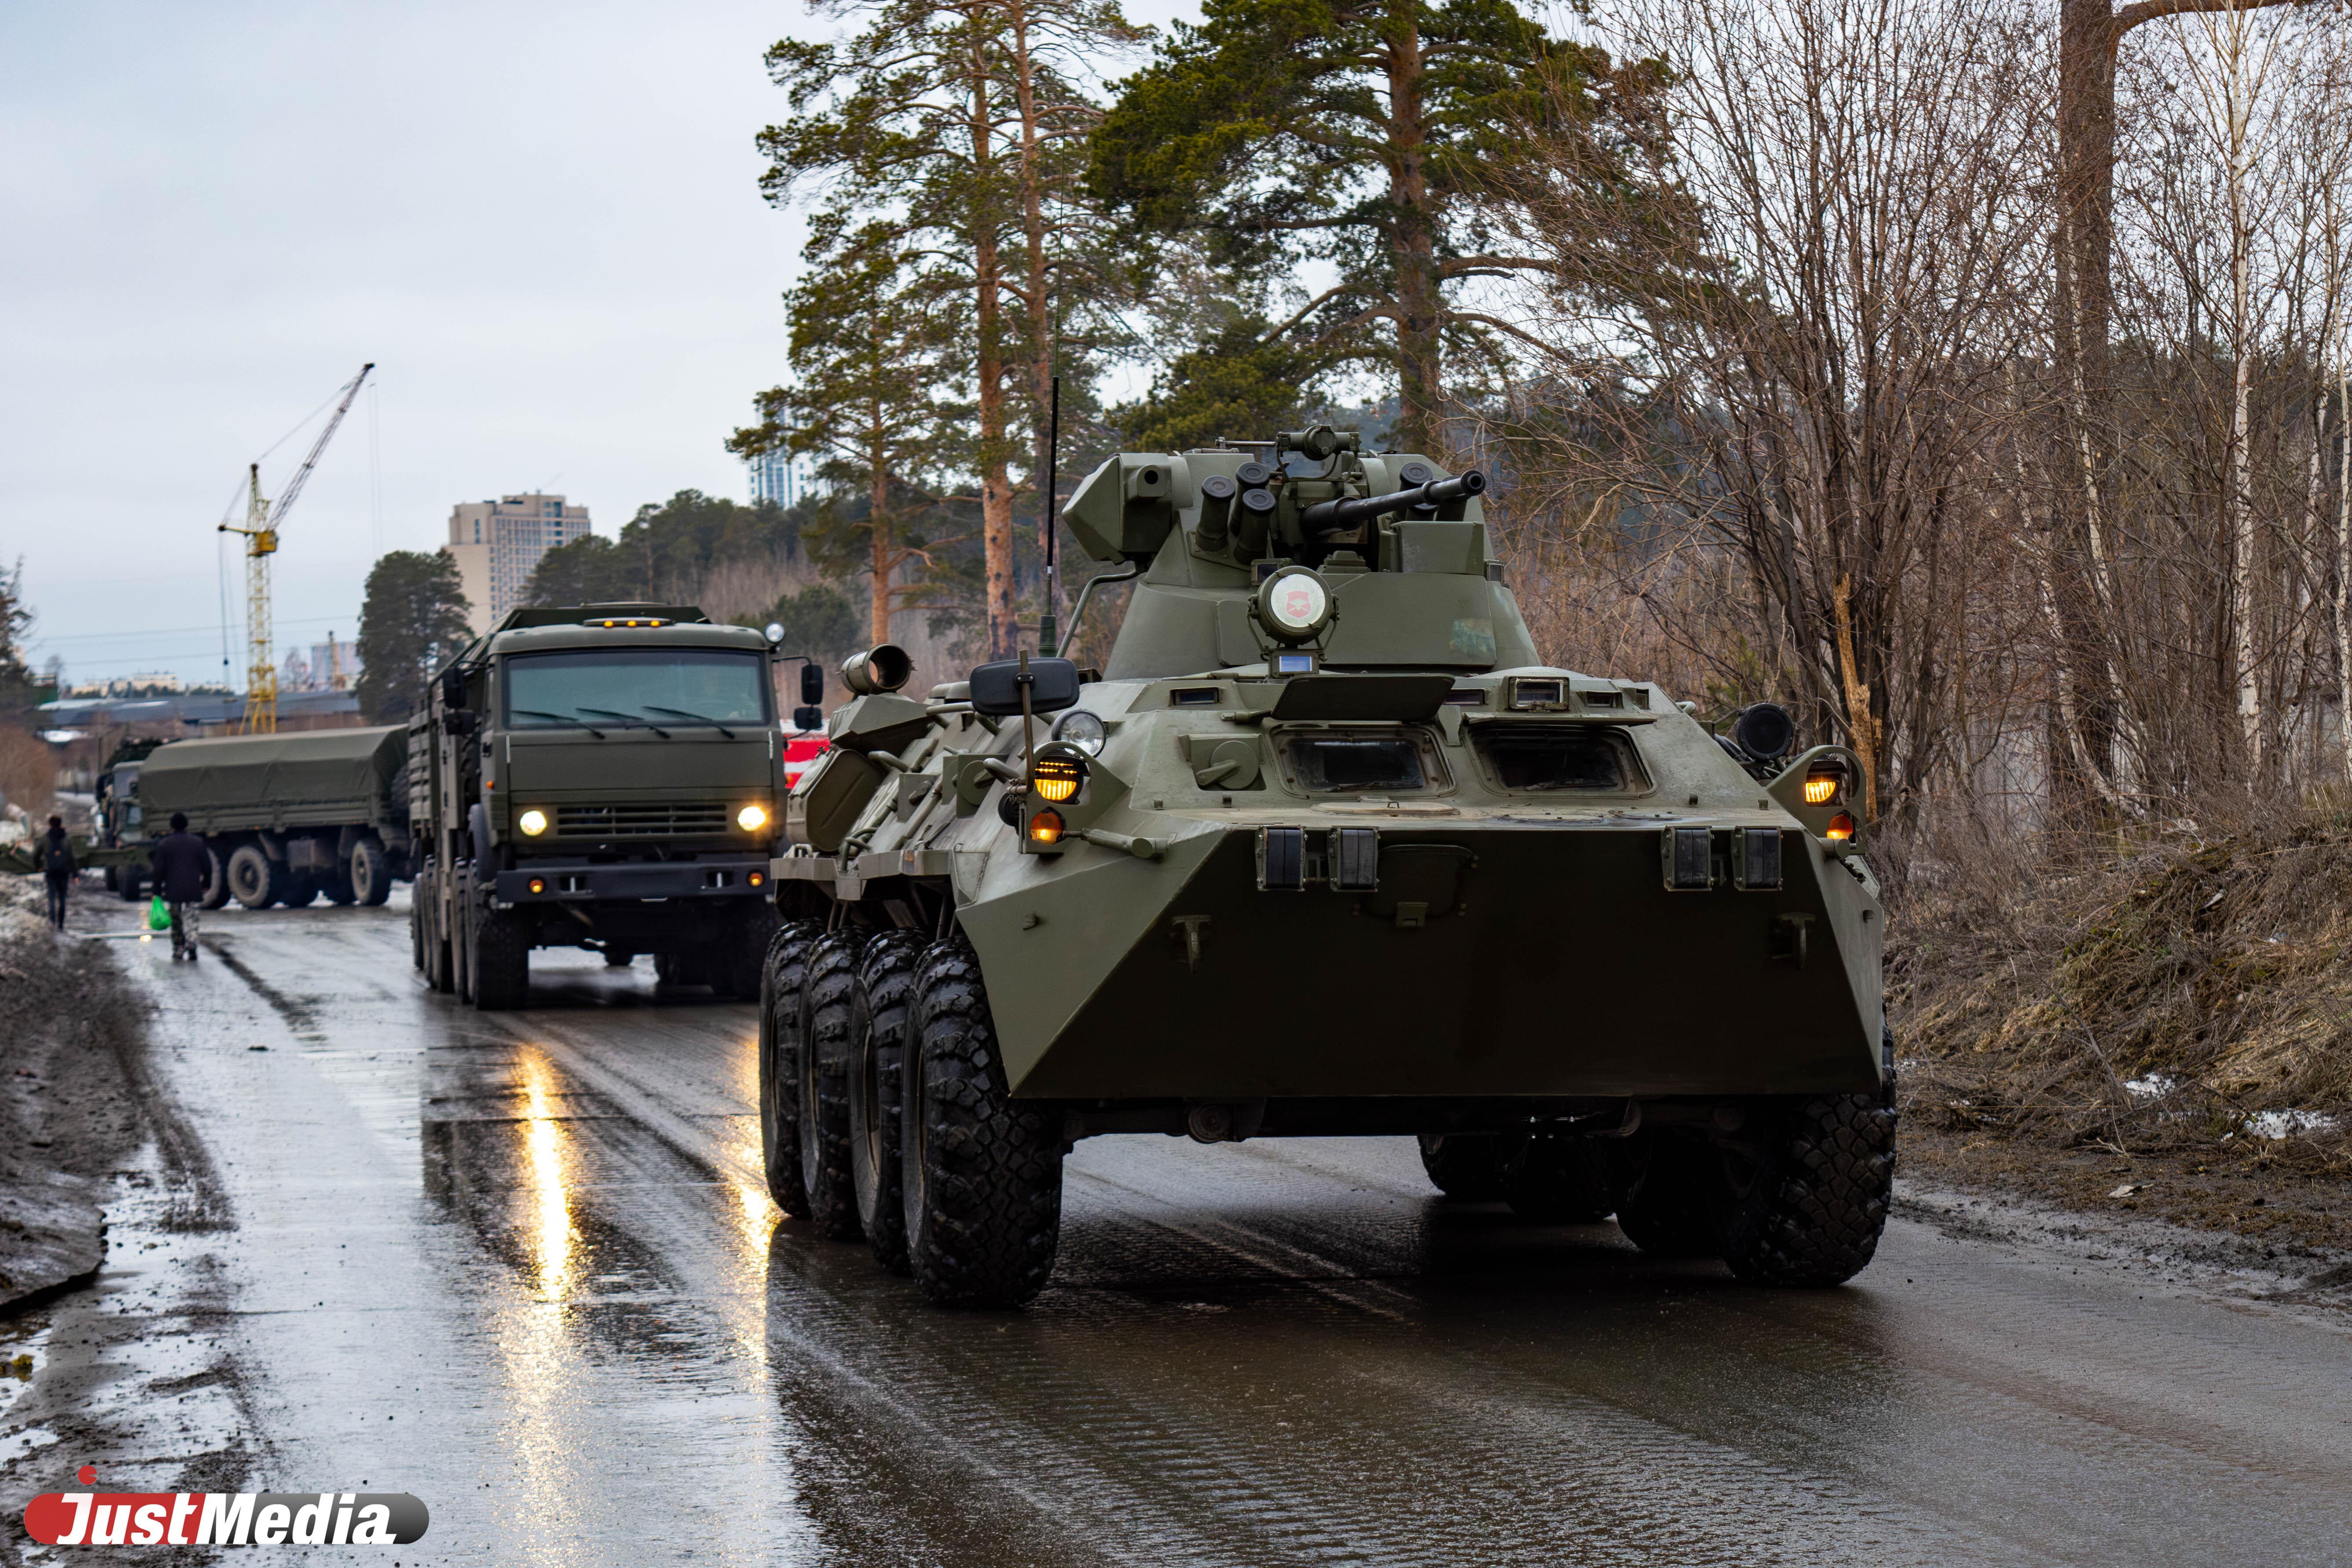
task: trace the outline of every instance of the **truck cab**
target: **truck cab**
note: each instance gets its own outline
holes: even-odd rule
[[[491,1009],[523,1004],[530,950],[557,945],[593,949],[618,966],[650,952],[665,983],[709,984],[722,994],[753,997],[774,916],[767,889],[769,858],[778,850],[787,750],[777,715],[772,646],[757,630],[713,624],[693,606],[624,605],[518,609],[444,669],[411,729],[411,812],[421,859],[415,903],[416,962],[436,986]]]

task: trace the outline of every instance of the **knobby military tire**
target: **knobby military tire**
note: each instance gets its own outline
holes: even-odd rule
[[[1516,1142],[1499,1133],[1424,1133],[1417,1136],[1424,1170],[1433,1184],[1449,1198],[1460,1202],[1489,1202],[1504,1197],[1504,1169]]]
[[[1721,1152],[1701,1136],[1657,1132],[1637,1135],[1626,1152],[1626,1181],[1617,1196],[1615,1214],[1621,1230],[1644,1253],[1667,1258],[1719,1256],[1729,1194],[1723,1172]]]
[[[529,932],[519,912],[492,908],[488,888],[484,885],[474,889],[475,913],[469,972],[474,1004],[480,1011],[506,1011],[526,1006],[529,994]]]
[[[829,1239],[857,1240],[861,1233],[851,1165],[848,1080],[854,1052],[852,1022],[858,963],[869,934],[858,928],[845,928],[827,934],[810,952],[803,986],[798,1091],[800,1162],[811,1223]]]
[[[321,889],[320,883],[314,873],[287,873],[280,901],[289,909],[306,908],[317,899]]]
[[[726,931],[721,952],[713,963],[714,986],[738,1001],[755,1001],[760,998],[768,950],[778,921],[772,905],[761,903],[739,917]]]
[[[1011,1100],[977,957],[961,936],[932,944],[919,967],[902,1072],[902,1165],[910,1272],[929,1299],[942,1305],[1009,1308],[1037,1296],[1051,1272],[1058,1240],[1063,1149],[1059,1116],[1051,1106]]]
[[[257,910],[268,908],[282,895],[284,873],[281,864],[270,859],[257,843],[247,843],[232,851],[227,867],[228,888],[237,902],[247,910]]]
[[[782,923],[771,940],[766,954],[760,1012],[758,1055],[763,1172],[771,1197],[783,1214],[807,1218],[809,1205],[800,1167],[798,1120],[798,1064],[803,989],[809,952],[824,933],[821,922],[804,920]]]
[[[847,1083],[852,1180],[860,1226],[878,1263],[897,1273],[908,1271],[904,1215],[901,1094],[904,1047],[917,968],[929,939],[915,931],[895,931],[879,935],[868,944],[859,964],[851,1022],[852,1058]]]
[[[1538,1133],[1528,1136],[1505,1164],[1501,1180],[1504,1198],[1519,1216],[1544,1223],[1591,1224],[1607,1218],[1615,1205],[1612,1150],[1601,1140],[1570,1134]]]
[[[1822,1288],[1844,1283],[1871,1261],[1886,1223],[1891,1200],[1897,1125],[1892,1083],[1882,1094],[1810,1096],[1795,1102],[1765,1126],[1761,1157],[1738,1185],[1725,1229],[1722,1257],[1743,1279],[1782,1286]]]
[[[206,849],[208,863],[208,879],[204,895],[199,901],[199,908],[207,910],[215,910],[225,907],[231,896],[227,879],[226,862],[217,848],[208,844]]]
[[[348,884],[360,905],[371,907],[381,906],[386,901],[392,889],[393,879],[389,857],[381,842],[374,837],[362,837],[354,845],[349,864]]]

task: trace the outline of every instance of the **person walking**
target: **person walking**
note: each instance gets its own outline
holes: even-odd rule
[[[59,816],[49,816],[47,831],[42,842],[41,863],[47,883],[48,917],[54,928],[59,931],[65,929],[68,892],[79,868]]]
[[[196,940],[196,910],[210,881],[212,858],[203,839],[188,831],[185,813],[174,812],[170,819],[171,832],[156,842],[151,854],[155,895],[164,900],[169,911],[173,960],[195,961],[199,955]]]

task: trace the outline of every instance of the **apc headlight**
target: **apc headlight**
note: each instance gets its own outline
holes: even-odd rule
[[[768,811],[757,804],[743,805],[735,816],[738,827],[746,832],[756,832],[766,825],[768,818]]]
[[[1057,804],[1068,802],[1077,795],[1089,771],[1081,756],[1067,752],[1040,754],[1034,763],[1033,787],[1040,799]]]
[[[1099,716],[1083,708],[1068,710],[1056,719],[1050,732],[1051,738],[1066,742],[1090,756],[1099,756],[1107,741],[1107,727]]]
[[[527,836],[535,837],[544,834],[549,825],[549,819],[544,812],[536,807],[523,811],[517,819],[517,826],[521,833]]]

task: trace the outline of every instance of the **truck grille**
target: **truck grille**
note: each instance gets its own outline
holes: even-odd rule
[[[727,831],[727,810],[722,804],[634,803],[604,805],[562,805],[555,810],[557,837],[602,839],[723,836]]]

